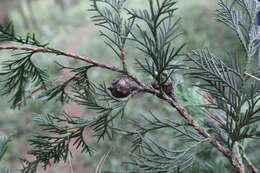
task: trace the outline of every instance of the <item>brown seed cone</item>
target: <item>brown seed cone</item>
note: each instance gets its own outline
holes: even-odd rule
[[[173,86],[172,82],[168,81],[162,86],[162,90],[168,95],[171,95],[173,92]],[[160,87],[158,81],[154,81],[152,84],[152,87],[155,89],[159,89]]]
[[[113,96],[119,98],[124,98],[128,96],[133,93],[133,91],[137,88],[135,83],[130,79],[127,77],[119,77],[114,79],[113,79],[112,83],[108,87],[108,88]]]
[[[169,81],[165,83],[162,88],[164,92],[168,95],[171,95],[173,92],[173,86],[172,82]]]
[[[152,87],[155,89],[159,89],[159,85],[158,81],[154,81],[152,84]]]

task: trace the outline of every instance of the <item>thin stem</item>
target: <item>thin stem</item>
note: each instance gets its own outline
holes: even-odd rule
[[[252,162],[247,156],[244,150],[244,147],[241,145],[239,146],[242,152],[242,154],[241,154],[243,159],[247,162],[248,166],[251,170],[252,173],[259,173],[258,169],[256,168]]]
[[[260,82],[260,78],[257,77],[253,75],[246,72],[244,74]]]
[[[23,46],[4,45],[2,46],[0,46],[0,50],[19,50],[32,51],[36,53],[47,53],[51,54],[60,55],[83,61],[97,66],[101,68],[120,73],[126,75],[132,79],[138,84],[142,86],[145,86],[145,84],[140,81],[135,77],[126,71],[113,66],[96,61],[90,58],[78,55],[72,53],[68,53],[60,51],[50,48],[38,48]]]
[[[101,63],[94,60],[93,59],[81,56],[71,53],[67,53],[59,51],[49,48],[37,48],[21,46],[12,46],[8,45],[6,46],[0,46],[0,50],[11,50],[9,49],[14,50],[20,50],[31,51],[39,53],[48,53],[53,54],[66,56],[71,58],[87,62],[94,65],[98,66],[102,68],[121,73],[125,73],[125,71],[117,68],[116,67]]]
[[[120,58],[121,60],[122,66],[124,71],[127,72],[127,67],[126,60],[126,56],[124,50],[121,50]]]
[[[248,59],[246,64],[245,73],[250,73],[251,72],[250,68],[252,63],[253,57],[252,55],[248,55]]]
[[[246,161],[248,164],[249,168],[250,168],[252,173],[259,173],[258,169],[257,169],[247,156],[246,156],[244,152],[243,157]]]

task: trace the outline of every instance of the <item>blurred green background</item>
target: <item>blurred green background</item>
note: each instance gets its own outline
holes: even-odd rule
[[[29,32],[34,32],[39,39],[46,43],[50,43],[50,46],[96,59],[100,61],[116,65],[120,65],[110,49],[104,45],[103,38],[99,37],[98,28],[90,21],[91,13],[87,10],[91,7],[89,0],[0,0],[0,23],[5,24],[10,20],[14,23],[16,30],[22,34]],[[223,25],[217,22],[215,14],[217,1],[213,0],[208,1],[202,0],[179,0],[177,5],[179,9],[176,15],[182,18],[182,24],[181,29],[183,33],[182,41],[187,42],[186,50],[209,48],[218,55],[222,57],[224,61],[229,62],[228,51],[241,53],[239,45],[233,34]],[[19,162],[19,156],[27,157],[26,152],[28,145],[26,141],[31,134],[33,129],[37,129],[32,122],[34,114],[45,113],[58,113],[64,110],[71,115],[82,116],[92,116],[92,114],[82,107],[74,104],[70,104],[62,105],[54,101],[50,103],[44,103],[36,99],[29,99],[26,107],[19,110],[12,110],[7,107],[9,107],[7,98],[2,97],[0,100],[0,133],[6,135],[12,135],[12,141],[2,164],[11,167],[13,173],[21,166]],[[123,170],[122,162],[127,158],[125,153],[129,145],[128,138],[120,137],[112,141],[106,140],[97,145],[94,138],[87,134],[85,138],[97,148],[97,153],[91,158],[87,155],[81,154],[76,151],[74,157],[70,159],[67,163],[58,165],[47,170],[48,173],[64,172],[85,173],[93,173],[102,155],[113,145],[113,150],[106,161],[103,170],[118,171]],[[163,116],[173,116],[174,112],[169,106],[161,104],[159,100],[149,97],[139,96],[129,103],[127,111],[127,118],[125,122],[151,110]],[[191,86],[188,79],[184,79],[181,73],[176,77],[177,91],[179,96],[185,106],[189,107],[190,112],[194,114],[199,120],[204,121],[195,113],[199,111],[196,106],[204,100],[197,95],[197,89]],[[65,71],[61,72],[57,71],[57,67],[54,62],[57,61],[62,64],[68,66],[79,66],[80,62],[72,61],[66,58],[49,55],[37,55],[37,61],[52,74],[51,79],[61,78],[69,74]],[[113,73],[104,73],[105,71],[91,71],[91,80],[99,82],[103,81],[108,82],[117,74]],[[146,4],[145,0],[129,0],[127,6],[134,8],[145,8]],[[128,62],[131,63],[134,58],[139,56],[140,53],[135,50],[134,46],[128,48],[127,52]],[[205,146],[200,153],[202,160],[213,155],[211,149]],[[3,51],[0,55],[0,61],[6,60],[10,56],[9,52]],[[215,155],[215,162],[219,165],[225,164],[221,156]],[[133,72],[135,67],[130,67]],[[164,141],[165,136],[160,140]],[[41,170],[38,172],[45,172]]]

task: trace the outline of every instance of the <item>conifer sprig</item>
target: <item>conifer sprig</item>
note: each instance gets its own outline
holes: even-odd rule
[[[70,154],[72,155],[71,151],[71,147],[74,146],[78,149],[80,148],[81,152],[85,152],[92,155],[94,149],[88,145],[84,136],[84,130],[90,123],[89,121],[85,120],[75,117],[71,117],[64,112],[63,116],[58,116],[49,114],[45,115],[40,115],[36,116],[34,120],[37,125],[45,132],[45,134],[35,133],[31,139],[28,140],[32,148],[28,153],[28,154],[33,156],[37,159],[31,161],[24,159],[22,159],[24,166],[22,170],[23,173],[31,173],[36,172],[38,165],[42,164],[45,169],[50,165],[58,163],[62,161],[66,162]]]
[[[214,127],[216,138],[223,142],[236,156],[241,167],[243,167],[243,155],[241,150],[238,146],[238,142],[242,145],[246,138],[252,138],[251,134],[257,134],[257,123],[259,120],[259,87],[258,72],[253,63],[256,58],[256,51],[259,50],[259,29],[256,24],[257,8],[257,2],[248,0],[236,0],[226,1],[220,0],[218,4],[220,8],[217,10],[218,20],[231,28],[239,39],[241,44],[244,48],[246,56],[246,63],[245,67],[240,66],[238,60],[242,61],[242,57],[232,54],[227,55],[232,59],[232,66],[226,65],[219,57],[208,51],[193,51],[189,58],[189,59],[195,65],[190,68],[192,71],[188,74],[193,78],[202,80],[197,86],[210,95],[210,102],[206,107],[213,112],[214,116],[213,121],[220,119],[225,122]],[[251,161],[246,159],[247,164],[251,167],[252,172],[258,172],[255,166],[251,164]],[[237,172],[244,172],[244,170],[242,169]],[[251,76],[248,72],[255,74]]]
[[[38,47],[42,47],[43,48],[47,46],[49,44],[47,43],[41,43],[36,37],[34,33],[27,33],[27,35],[25,36],[21,36],[17,34],[14,28],[14,26],[11,22],[5,27],[1,25],[0,26],[0,42],[14,42],[25,45],[29,45]]]
[[[186,170],[192,166],[194,158],[194,151],[193,153],[190,147],[190,149],[174,150],[164,147],[162,144],[158,144],[158,142],[147,137],[146,137],[142,140],[143,142],[141,146],[140,145],[142,152],[133,154],[132,160],[134,161],[130,162],[131,165],[132,163],[136,167],[138,171],[147,172],[180,172]]]
[[[247,61],[245,70],[248,72],[251,72],[251,69],[249,69],[252,64],[252,62],[253,58],[257,51],[260,45],[260,41],[258,31],[258,27],[256,24],[256,18],[258,11],[257,1],[255,0],[232,0],[224,2],[225,1],[221,0],[218,2],[219,8],[217,11],[218,20],[223,23],[229,27],[235,32],[241,43],[244,49],[247,54]]]
[[[2,136],[0,136],[0,163],[2,159],[8,148],[8,145],[11,141],[10,137]],[[3,173],[11,173],[11,169],[10,168],[1,166],[0,168],[0,172]]]
[[[102,84],[102,85],[99,86],[91,89],[87,88],[84,88],[86,89],[80,91],[76,91],[75,100],[78,104],[85,106],[89,109],[96,111],[97,114],[98,112],[98,116],[91,122],[90,127],[93,128],[94,134],[94,136],[97,136],[99,141],[105,137],[107,135],[111,140],[113,136],[113,123],[118,116],[123,116],[124,114],[125,109],[128,100],[120,100],[111,96],[111,94],[107,92],[106,86]]]
[[[194,51],[190,60],[194,62],[195,66],[191,67],[191,72],[189,73],[191,77],[196,79],[200,79],[206,82],[196,85],[204,91],[210,94],[214,101],[205,107],[217,110],[222,110],[225,114],[225,120],[226,124],[220,128],[224,129],[228,137],[226,142],[232,148],[236,141],[238,141],[248,137],[250,130],[249,126],[254,122],[256,116],[257,118],[257,103],[259,100],[257,97],[259,94],[253,86],[249,89],[251,93],[250,92],[250,97],[248,91],[244,90],[242,86],[246,85],[243,80],[243,72],[241,75],[241,69],[239,70],[233,69],[224,64],[217,56],[213,54],[208,51]],[[241,112],[241,108],[246,106],[244,105],[248,105],[248,109],[247,109],[245,114]],[[239,130],[244,129],[243,132]]]
[[[1,78],[2,78],[0,82],[0,93],[3,97],[3,95],[8,95],[12,94],[11,99],[8,101],[12,103],[12,108],[20,107],[22,103],[26,103],[22,101],[25,99],[26,89],[28,87],[28,83],[33,83],[36,87],[41,85],[45,85],[48,79],[48,77],[47,73],[36,65],[34,63],[32,60],[32,56],[36,53],[33,51],[26,51],[26,52],[15,54],[16,59],[5,61],[4,64],[2,71],[0,74]],[[21,58],[17,58],[17,56],[22,56]]]
[[[134,19],[125,19],[122,13],[124,5],[126,1],[127,0],[90,0],[92,4],[91,5],[92,8],[89,10],[97,13],[91,17],[94,23],[99,26],[103,28],[108,32],[100,31],[100,35],[104,37],[107,41],[105,41],[105,44],[109,46],[112,50],[120,59],[124,70],[126,71],[127,69],[125,53],[125,48],[128,35],[129,35],[134,23]],[[105,4],[105,7],[100,7]]]
[[[181,65],[176,65],[175,63],[176,58],[181,56],[181,51],[185,44],[183,44],[177,48],[171,45],[173,41],[180,36],[180,32],[178,31],[180,19],[173,18],[173,15],[176,10],[175,5],[177,3],[171,0],[166,0],[162,2],[158,0],[155,1],[149,0],[149,10],[131,10],[127,9],[129,15],[134,19],[143,21],[147,26],[148,30],[143,29],[143,28],[140,24],[136,24],[139,35],[130,31],[130,38],[128,39],[135,41],[139,46],[135,47],[145,54],[145,57],[143,61],[136,59],[137,63],[143,71],[147,73],[160,83],[160,85],[165,83],[176,70],[180,69]]]
[[[134,136],[134,147],[138,149],[133,154],[133,164],[142,172],[172,172],[187,171],[193,164],[197,154],[193,146],[177,150],[173,147],[166,147],[161,142],[147,138],[150,131],[154,133],[161,129],[168,129],[177,134],[174,139],[185,140],[186,143],[192,142],[196,145],[205,141],[224,155],[237,172],[244,173],[246,163],[253,173],[257,173],[257,169],[249,159],[244,151],[243,141],[247,138],[255,139],[260,136],[257,124],[260,120],[259,115],[259,72],[251,68],[256,52],[259,48],[259,41],[257,28],[255,24],[256,6],[256,1],[248,0],[231,0],[226,2],[219,0],[218,19],[233,29],[239,38],[247,56],[246,68],[242,68],[235,60],[234,66],[226,65],[219,57],[208,51],[193,51],[188,57],[192,64],[190,76],[199,80],[198,86],[206,92],[210,98],[210,105],[205,108],[208,112],[213,112],[222,122],[217,121],[214,126],[206,126],[199,124],[179,100],[175,93],[174,86],[169,79],[173,77],[176,71],[181,69],[181,65],[176,64],[176,60],[183,56],[182,50],[185,44],[177,46],[172,44],[180,34],[178,30],[180,20],[175,18],[175,2],[171,0],[148,0],[150,7],[146,10],[134,10],[123,7],[125,0],[91,0],[92,10],[97,14],[91,19],[108,32],[101,31],[101,35],[107,39],[106,43],[120,59],[123,67],[122,69],[81,56],[51,48],[37,40],[33,34],[29,34],[25,37],[18,36],[11,25],[6,28],[0,27],[0,42],[18,43],[22,45],[0,46],[0,50],[18,50],[22,52],[15,55],[22,57],[11,61],[7,61],[4,72],[0,73],[3,78],[2,82],[2,89],[3,95],[11,95],[14,107],[25,97],[26,86],[31,82],[38,86],[43,85],[47,78],[47,74],[32,62],[32,57],[39,53],[45,53],[72,58],[88,63],[78,68],[69,68],[74,75],[60,84],[47,89],[41,96],[45,97],[47,102],[57,97],[63,102],[68,100],[86,107],[96,113],[96,117],[89,119],[73,118],[66,114],[63,118],[50,114],[37,117],[35,122],[47,133],[36,133],[29,141],[32,147],[28,153],[36,157],[31,161],[23,159],[24,163],[23,173],[33,173],[41,163],[45,167],[61,161],[65,161],[70,153],[70,147],[74,146],[91,154],[93,149],[86,143],[84,136],[84,130],[89,127],[98,138],[98,142],[106,137],[113,138],[114,131]],[[181,124],[168,120],[163,120],[154,115],[148,118],[144,116],[142,121],[134,126],[136,130],[121,129],[114,126],[114,122],[120,120],[118,117],[123,116],[128,100],[135,96],[135,92],[149,93],[170,104],[184,119],[185,123]],[[119,97],[108,91],[106,84],[99,85],[91,81],[88,77],[88,69],[98,67],[117,72],[125,78],[134,81],[135,87],[126,86],[132,93],[125,98]],[[155,80],[152,86],[143,82],[127,71],[126,56],[125,51],[127,40],[131,40],[137,44],[137,48],[143,53],[144,57],[137,58],[137,65]],[[129,18],[127,22],[123,15],[122,10],[127,11]],[[170,92],[165,91],[166,84],[170,83]],[[67,86],[72,88],[70,96],[66,91]],[[122,80],[122,84],[128,84],[126,80]],[[146,27],[141,26],[140,21],[144,23]],[[234,59],[242,57],[229,56]],[[216,121],[216,117],[210,121]],[[125,85],[120,85],[121,89]]]
[[[9,137],[1,136],[0,137],[0,162],[5,153],[8,148],[8,143],[11,141]]]
[[[82,89],[83,88],[89,87],[90,89],[92,86],[92,84],[89,79],[88,75],[88,71],[92,68],[97,67],[94,65],[89,65],[76,68],[73,68],[65,67],[60,64],[57,65],[61,66],[60,70],[66,69],[71,71],[69,72],[73,74],[73,76],[64,81],[60,82],[59,84],[55,84],[55,82],[38,96],[38,98],[43,98],[45,102],[47,102],[55,98],[56,98],[62,103],[66,103],[72,101],[73,97],[73,94],[69,94],[70,91],[68,90],[73,90],[73,88],[77,87]]]

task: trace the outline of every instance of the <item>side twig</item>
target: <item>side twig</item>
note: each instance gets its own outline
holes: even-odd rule
[[[58,55],[69,57],[74,59],[83,61],[97,66],[101,68],[120,73],[126,75],[132,79],[138,84],[142,86],[145,86],[145,84],[140,81],[135,77],[127,72],[127,71],[119,69],[119,68],[93,60],[93,59],[78,55],[72,53],[68,53],[60,51],[50,48],[38,48],[23,46],[4,45],[2,46],[0,46],[0,50],[18,50],[31,51],[37,53],[46,53]]]

